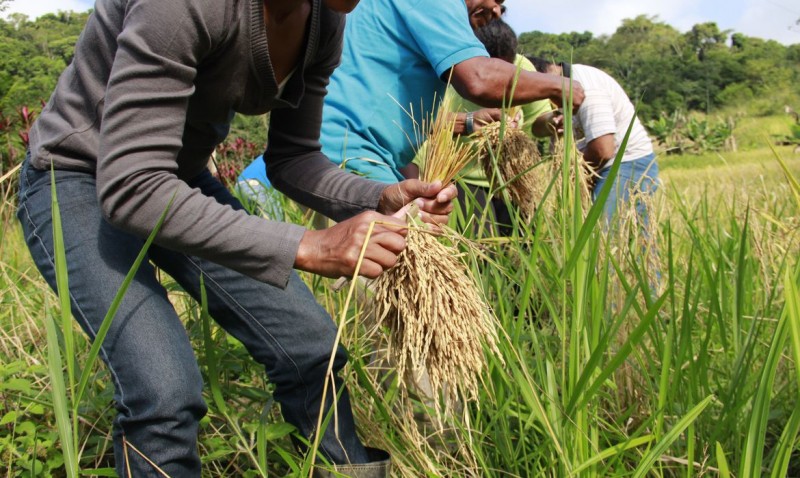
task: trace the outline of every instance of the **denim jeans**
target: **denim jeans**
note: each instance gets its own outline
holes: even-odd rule
[[[606,221],[610,222],[615,214],[618,203],[629,203],[633,191],[651,195],[655,193],[658,187],[658,165],[652,152],[648,155],[638,159],[621,163],[619,172],[604,207],[604,213]],[[599,193],[606,181],[611,168],[607,167],[599,172],[599,176],[592,191],[592,199],[596,202]],[[640,200],[635,205],[637,213],[641,219],[643,224],[647,224],[649,220],[646,205]]]
[[[256,361],[264,366],[286,421],[296,426],[303,435],[311,438],[316,427],[326,371],[336,335],[336,326],[295,272],[285,289],[276,288],[211,262],[153,245],[149,251],[149,263],[143,262],[125,296],[102,345],[101,356],[108,367],[115,386],[116,415],[113,431],[118,476],[128,476],[128,466],[135,477],[162,475],[130,448],[123,450],[123,438],[167,474],[174,477],[201,476],[197,443],[198,423],[207,411],[202,395],[203,382],[186,330],[157,278],[154,267],[163,269],[197,300],[200,296],[200,275],[204,277],[210,314],[226,331],[242,342]],[[93,174],[55,170],[55,176],[64,237],[72,313],[83,330],[93,339],[116,293],[145,241],[115,228],[101,217]],[[33,260],[51,287],[56,288],[52,232],[50,171],[35,170],[26,159],[21,172],[18,216]],[[321,438],[321,452],[334,463],[365,463],[370,460],[356,433],[349,398],[337,377],[334,391],[341,392],[335,415]],[[215,178],[206,172],[190,182],[191,186],[237,209],[242,207]],[[334,375],[346,364],[346,353],[340,345],[336,350]],[[335,396],[332,388],[328,390],[326,412]]]

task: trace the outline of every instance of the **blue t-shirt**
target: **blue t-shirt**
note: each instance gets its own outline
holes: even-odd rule
[[[324,104],[321,137],[323,152],[338,165],[346,160],[345,167],[370,179],[393,183],[403,179],[398,169],[413,161],[416,148],[426,139],[419,128],[423,120],[429,120],[432,107],[441,100],[447,84],[440,77],[454,65],[473,57],[488,57],[486,50],[472,32],[465,0],[371,0],[362,2],[347,17],[341,65],[335,71],[331,78]]]
[[[271,185],[266,172],[266,165],[263,158],[263,155],[259,155],[245,168],[242,171],[237,178],[237,182],[250,181],[254,181],[259,183],[265,187],[270,187]]]

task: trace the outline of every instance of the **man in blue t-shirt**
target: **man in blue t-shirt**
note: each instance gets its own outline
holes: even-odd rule
[[[502,60],[491,58],[472,31],[500,17],[502,0],[370,0],[348,15],[341,64],[332,75],[324,105],[321,138],[323,152],[335,162],[367,178],[391,183],[404,179],[403,169],[411,163],[417,147],[424,141],[426,133],[419,128],[423,120],[431,117],[431,112],[444,93],[448,80],[462,97],[488,109],[458,113],[454,134],[469,134],[483,123],[499,119],[503,99],[509,95],[518,68]],[[546,98],[560,104],[563,96],[569,95],[570,83],[557,76],[524,71],[519,73],[512,104],[523,104]],[[580,106],[584,91],[577,82],[572,82],[574,107]]]

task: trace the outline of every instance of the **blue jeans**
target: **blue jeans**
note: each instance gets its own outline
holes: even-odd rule
[[[658,164],[653,153],[638,159],[621,163],[619,172],[604,207],[604,213],[606,221],[610,222],[615,214],[618,203],[629,203],[633,191],[651,195],[655,193],[658,187]],[[599,176],[592,191],[592,199],[596,202],[598,194],[606,181],[611,168],[607,167],[599,172]],[[636,201],[636,211],[645,226],[649,220],[646,205],[641,201]]]
[[[226,331],[242,342],[256,361],[264,366],[286,421],[296,426],[303,435],[311,438],[316,426],[325,376],[336,333],[336,326],[295,272],[285,290],[271,286],[214,263],[154,245],[149,249],[149,263],[142,264],[125,296],[102,345],[101,356],[108,367],[115,386],[116,415],[113,432],[117,471],[124,478],[129,466],[134,476],[163,476],[131,449],[123,453],[123,438],[172,477],[201,476],[197,443],[198,423],[208,410],[202,396],[203,382],[186,330],[156,276],[155,267],[163,269],[197,300],[200,296],[200,275],[204,277],[210,314]],[[93,339],[119,287],[145,241],[115,228],[103,219],[97,202],[96,183],[92,174],[56,170],[55,175],[64,236],[72,313],[83,330]],[[26,159],[21,172],[18,216],[33,260],[51,287],[56,288],[52,232],[50,171],[35,170]],[[344,390],[337,405],[338,438],[332,420],[322,437],[320,451],[335,463],[364,463],[370,460],[356,433],[348,395]],[[240,209],[240,205],[208,171],[189,183],[224,204]],[[347,362],[346,352],[339,346],[336,351],[334,374]],[[328,408],[332,405],[333,389],[328,389]],[[341,379],[336,378],[336,391],[342,392]]]

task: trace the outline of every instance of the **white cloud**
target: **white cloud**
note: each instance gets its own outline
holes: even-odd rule
[[[800,43],[800,26],[796,23],[800,17],[800,7],[790,8],[778,2],[765,2],[761,0],[748,0],[744,13],[740,21],[736,26],[736,30],[751,36],[773,39],[785,44]]]
[[[93,7],[94,0],[11,0],[6,11],[3,13],[7,15],[10,13],[22,13],[33,19],[48,13],[56,13],[59,11],[69,11],[84,12]]]

